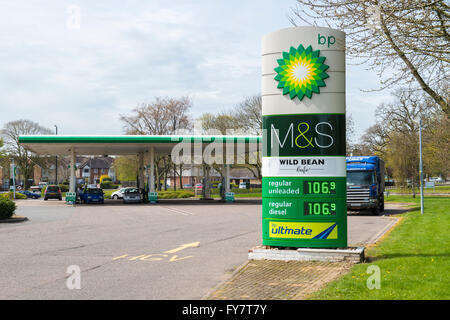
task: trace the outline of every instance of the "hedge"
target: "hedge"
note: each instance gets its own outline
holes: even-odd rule
[[[58,186],[61,190],[61,192],[68,192],[69,190],[69,185],[65,184],[59,184]]]
[[[193,197],[194,195],[194,193],[190,191],[160,191],[162,192],[158,192],[158,198],[161,199],[169,199],[182,198],[186,198]]]
[[[16,209],[16,205],[14,202],[14,201],[7,199],[0,199],[0,219],[7,219],[11,218],[14,213]]]
[[[100,186],[103,189],[116,189],[120,186],[117,184],[112,183],[112,181],[105,181],[101,183]]]
[[[1,193],[0,196],[0,200],[3,199],[13,199],[14,197],[13,192],[8,192],[4,193]],[[27,196],[18,192],[16,192],[16,199],[27,199]]]

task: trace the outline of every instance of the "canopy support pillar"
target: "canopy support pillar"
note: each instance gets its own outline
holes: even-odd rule
[[[230,192],[230,166],[229,164],[225,164],[225,192]]]
[[[210,173],[210,167],[206,164],[204,164],[203,167],[204,180],[203,187],[204,190],[203,195],[203,199],[206,200],[210,200],[211,198],[211,192]]]
[[[155,170],[154,161],[154,147],[150,147],[149,152],[150,163],[149,166],[149,191],[151,192],[155,192],[155,179],[154,168]]]
[[[139,154],[138,152],[138,176],[137,187],[140,188],[144,188],[144,153],[140,152]]]
[[[76,192],[76,179],[75,172],[76,158],[76,154],[74,148],[73,148],[69,151],[71,151],[70,160],[70,178],[69,191],[72,192]]]

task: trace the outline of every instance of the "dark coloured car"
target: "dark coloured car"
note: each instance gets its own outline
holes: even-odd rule
[[[104,193],[102,189],[100,188],[86,188],[79,194],[81,202],[89,204],[90,203],[104,203]]]
[[[56,185],[48,185],[44,194],[44,199],[45,201],[49,199],[57,199],[61,201],[62,199],[62,193],[60,188]]]
[[[143,197],[141,192],[142,191],[136,188],[128,188],[123,194],[123,203],[134,203],[138,202],[138,203],[143,201]]]
[[[33,192],[26,190],[22,190],[24,191],[20,191],[18,192],[27,196],[27,198],[37,199],[41,197],[41,195],[42,194]]]

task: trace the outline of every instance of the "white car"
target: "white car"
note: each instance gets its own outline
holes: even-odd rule
[[[131,203],[142,202],[143,200],[143,196],[140,189],[134,188],[127,188],[124,193],[123,198],[123,203]]]
[[[239,189],[247,189],[247,183],[245,182],[241,182],[239,185]]]
[[[111,194],[111,199],[116,199],[114,200],[123,199],[124,192],[129,189],[133,189],[135,188],[128,187],[126,188],[122,188],[117,191],[115,191],[115,192]]]

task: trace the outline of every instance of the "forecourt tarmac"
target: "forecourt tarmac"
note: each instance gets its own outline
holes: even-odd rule
[[[261,200],[241,200],[233,204],[222,204],[217,201],[181,200],[162,201],[156,205],[124,205],[119,201],[110,200],[104,205],[85,205],[69,206],[59,201],[19,200],[16,214],[29,217],[30,221],[16,224],[0,224],[0,271],[0,299],[201,299],[214,287],[227,278],[230,273],[246,261],[248,249],[261,244]],[[353,245],[373,242],[397,220],[390,216],[349,215],[349,244]],[[81,289],[68,289],[67,281],[74,274],[66,272],[70,266],[78,266],[81,271]],[[386,213],[397,213],[388,207]]]

